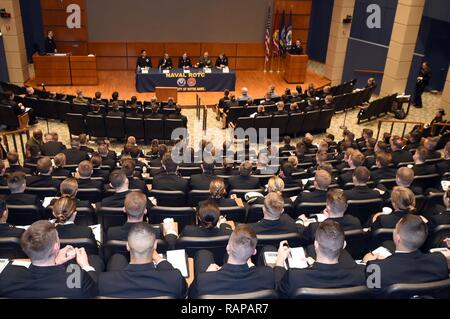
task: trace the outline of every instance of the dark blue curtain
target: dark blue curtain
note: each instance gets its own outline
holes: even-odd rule
[[[23,27],[28,60],[31,64],[32,59],[32,55],[36,52],[44,52],[44,35],[43,22],[42,18],[40,0],[20,0],[20,4],[21,10]]]
[[[8,73],[7,64],[4,47],[3,40],[3,38],[0,34],[0,81],[8,82],[9,81],[9,77]]]
[[[310,18],[309,34],[307,48],[307,53],[310,59],[322,62],[325,62],[327,53],[328,41],[330,30],[332,14],[333,10],[334,0],[313,0]]]

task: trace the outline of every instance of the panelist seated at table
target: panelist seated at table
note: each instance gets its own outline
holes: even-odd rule
[[[173,68],[173,65],[172,60],[166,52],[163,57],[159,60],[159,63],[158,68],[161,70],[169,70]]]
[[[199,58],[199,61],[196,65],[197,68],[202,68],[206,67],[208,68],[212,68],[213,64],[213,63],[210,57],[208,52],[204,52],[203,56]]]
[[[178,68],[189,69],[192,67],[192,63],[190,58],[189,57],[185,51],[179,59],[178,62]]]
[[[228,67],[228,57],[224,54],[226,53],[221,53],[217,59],[216,62],[215,67],[218,69],[222,69],[226,67]]]
[[[296,42],[291,48],[289,52],[290,54],[295,55],[300,55],[304,54],[304,51],[300,40],[297,40]]]
[[[152,64],[151,59],[147,54],[146,50],[141,50],[141,54],[138,58],[136,67],[145,68],[152,68]]]

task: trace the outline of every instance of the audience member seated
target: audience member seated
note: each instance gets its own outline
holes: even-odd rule
[[[162,296],[167,296],[180,299],[185,298],[187,291],[187,284],[180,272],[164,259],[160,257],[157,251],[157,246],[156,235],[153,227],[144,222],[135,222],[130,228],[127,237],[127,248],[130,253],[130,259],[129,264],[124,256],[116,255],[114,270],[103,273],[99,276],[99,295],[103,296],[121,298],[144,298]]]
[[[420,249],[427,239],[427,226],[421,217],[409,214],[404,216],[396,223],[393,238],[395,246],[395,252],[390,256],[384,259],[381,256],[370,253],[364,257],[364,261],[367,262],[366,274],[369,280],[370,276],[373,272],[371,265],[378,265],[378,276],[382,276],[378,283],[380,287],[374,287],[376,292],[382,291],[388,286],[399,283],[420,283],[436,281],[448,279],[448,268],[447,261],[444,255],[438,252],[429,254],[420,252]]]
[[[413,155],[414,164],[413,169],[415,177],[416,176],[426,175],[430,174],[434,174],[436,171],[435,165],[433,164],[428,164],[424,161],[427,159],[428,155],[428,150],[423,146],[419,146],[416,150],[414,156]]]
[[[283,163],[281,167],[280,176],[282,179],[286,188],[301,187],[302,189],[303,185],[301,179],[295,179],[292,175],[295,171],[294,166],[289,162],[287,161]]]
[[[247,102],[253,100],[251,96],[248,95],[248,89],[245,87],[243,87],[241,91],[241,97],[240,95],[237,99],[237,101],[241,102],[239,101]]]
[[[283,297],[289,297],[297,288],[341,288],[359,286],[365,285],[366,280],[363,268],[357,265],[351,268],[339,262],[339,258],[345,246],[345,240],[344,231],[339,223],[333,220],[326,220],[319,224],[316,231],[314,245],[316,255],[316,259],[309,268],[299,269],[292,268],[287,271],[284,267],[285,260],[290,256],[290,248],[284,245],[287,242],[280,242],[275,270],[276,281],[280,283],[278,289]],[[310,259],[307,259],[308,264]]]
[[[95,270],[89,263],[88,256],[83,248],[75,248],[71,246],[67,246],[61,249],[57,231],[54,225],[48,221],[43,220],[33,223],[25,232],[21,238],[21,245],[23,250],[31,260],[31,264],[29,268],[21,266],[11,265],[7,266],[0,275],[0,295],[5,298],[53,298],[57,297],[81,299],[95,297],[98,293]],[[78,272],[80,276],[77,285],[68,285],[68,283],[73,283],[73,270],[68,272],[67,263],[72,260],[81,268]]]
[[[288,215],[284,213],[284,205],[285,201],[281,195],[275,192],[271,192],[266,195],[264,200],[263,211],[264,218],[256,223],[248,224],[256,233],[260,235],[268,235],[288,233],[293,233],[297,232],[297,227],[295,221]]]
[[[177,191],[182,191],[187,194],[188,190],[188,181],[184,179],[178,175],[178,165],[173,161],[170,153],[163,155],[162,162],[162,167],[164,171],[154,177],[152,185],[152,189],[158,190]]]
[[[78,185],[79,189],[98,189],[103,192],[104,190],[103,182],[98,180],[93,180],[91,179],[93,172],[93,167],[90,161],[86,160],[81,162],[78,166],[77,170],[76,177],[78,181]]]
[[[90,101],[88,99],[84,98],[83,94],[81,90],[77,90],[76,95],[77,96],[73,99],[73,103],[78,104],[86,104]]]
[[[116,168],[116,160],[115,156],[116,156],[115,152],[111,151],[111,154],[110,152],[107,144],[102,144],[98,146],[98,154],[101,156],[102,160],[102,165],[110,167],[112,169]]]
[[[339,177],[339,184],[344,187],[347,183],[351,183],[353,178],[354,172],[357,167],[362,167],[362,166],[364,162],[364,156],[361,152],[354,150],[350,153],[348,160],[349,169],[346,170],[341,173]]]
[[[426,160],[427,159],[437,159],[441,158],[441,153],[435,150],[439,137],[429,137],[425,139],[423,145],[427,150],[428,152]]]
[[[25,174],[29,175],[31,174],[31,170],[29,168],[25,168],[19,164],[19,157],[17,151],[13,150],[7,153],[6,157],[9,165],[7,169],[6,167],[5,175],[8,175],[17,172],[22,172]]]
[[[349,200],[364,200],[378,198],[380,197],[380,192],[372,189],[367,186],[367,182],[369,181],[370,177],[370,172],[365,166],[360,166],[355,169],[353,173],[353,180],[354,188],[347,190],[345,190],[345,194]]]
[[[291,138],[288,136],[284,136],[283,141],[283,147],[282,145],[279,149],[280,156],[283,156],[283,153],[288,153],[286,154],[291,155],[291,151],[292,153],[295,149],[295,147],[290,144],[291,142]]]
[[[228,255],[228,259],[226,263],[220,267],[215,263],[213,255],[210,251],[202,250],[197,253],[195,257],[195,267],[196,273],[194,281],[189,289],[189,298],[195,298],[202,295],[211,294],[236,294],[263,290],[268,289],[275,289],[274,271],[269,267],[257,267],[252,264],[250,260],[251,256],[256,254],[257,237],[255,231],[248,225],[242,224],[237,226],[231,235],[226,249]]]
[[[41,155],[45,156],[49,156],[53,157],[59,153],[66,149],[65,145],[61,142],[58,141],[58,135],[55,131],[54,133],[47,133],[45,136],[45,142],[41,147]]]
[[[90,202],[85,200],[81,200],[77,198],[76,197],[78,190],[78,183],[76,179],[72,177],[68,178],[61,182],[59,189],[61,196],[62,197],[66,197],[70,198],[75,201],[76,207],[92,208],[92,206]],[[55,203],[57,199],[53,199],[50,203],[50,207],[51,206]]]
[[[278,194],[283,197],[284,202],[284,204],[287,204],[291,205],[293,204],[292,200],[288,197],[284,197],[282,193],[285,187],[285,185],[283,179],[277,176],[274,176],[270,177],[267,184],[266,191],[268,193],[273,193],[271,192]],[[251,203],[254,204],[259,204],[263,205],[265,201],[265,197],[258,197]]]
[[[232,194],[231,198],[225,198],[225,197],[227,193],[225,184],[222,178],[216,178],[210,182],[209,190],[210,196],[208,200],[202,201],[199,204],[200,206],[207,202],[211,202],[215,203],[218,207],[233,207],[237,206],[236,200],[236,196]]]
[[[127,159],[123,161],[122,162],[122,171],[124,172],[128,179],[129,183],[129,189],[134,190],[139,190],[146,194],[148,193],[148,189],[146,184],[143,180],[134,177],[135,171],[135,164],[133,160],[131,159]]]
[[[450,172],[450,142],[447,142],[444,149],[444,160],[436,164],[437,172],[441,175],[446,174],[444,173]]]
[[[252,172],[252,163],[249,161],[245,161],[240,164],[239,171],[239,175],[230,177],[228,180],[229,188],[232,189],[256,189],[260,188],[260,183],[258,178],[251,176]]]
[[[299,194],[296,199],[294,203],[295,208],[298,205],[303,202],[312,203],[325,203],[327,194],[328,188],[331,183],[332,179],[330,174],[326,170],[320,169],[316,171],[314,181],[314,189],[311,191],[304,191]]]
[[[394,188],[391,194],[391,199],[393,210],[390,214],[386,214],[380,213],[374,215],[372,219],[372,223],[371,227],[373,231],[380,228],[395,228],[396,223],[403,217],[409,214],[416,214],[416,202],[414,194],[410,189],[403,187],[398,186]]]
[[[367,139],[372,138],[373,138],[373,130],[365,128],[364,128],[361,133],[361,137],[356,139],[355,142],[357,143],[359,150],[363,151],[363,148],[367,147],[366,143]]]
[[[57,153],[53,159],[53,162],[54,166],[52,172],[52,177],[71,177],[72,173],[68,170],[63,167],[66,165],[66,156],[62,153]]]
[[[100,168],[102,167],[102,159],[100,155],[97,154],[99,153],[93,153],[95,154],[91,157],[90,161],[93,167],[93,170],[92,177],[99,178],[101,178],[104,183],[107,183],[109,180],[109,176],[110,172],[111,171]]]
[[[181,119],[184,127],[188,126],[187,125],[187,118],[186,116],[181,114],[181,107],[178,103],[175,108],[175,112],[171,113],[166,117],[169,119]]]
[[[412,162],[413,160],[412,154],[407,150],[405,148],[404,150],[405,142],[400,136],[395,135],[390,139],[390,144],[392,152],[392,161],[396,167],[399,163]]]
[[[414,150],[420,146],[421,144],[421,137],[422,135],[420,131],[418,130],[413,130],[408,136],[407,142],[405,148],[410,151],[413,150]]]
[[[10,192],[6,199],[7,205],[34,205],[38,207],[38,209],[42,209],[42,203],[38,196],[32,194],[28,194],[24,193],[26,186],[26,175],[22,172],[16,172],[9,175],[7,181]]]
[[[64,151],[60,152],[66,156],[66,165],[77,165],[81,162],[85,160],[89,160],[89,157],[87,152],[80,150],[80,140],[75,138],[71,140],[71,147],[70,149],[62,150]]]
[[[89,154],[90,154],[94,153],[94,149],[91,148],[87,146],[87,135],[83,133],[79,135],[80,146],[80,150],[85,152]]]
[[[6,167],[4,162],[1,158],[0,161],[0,186],[7,186],[7,179],[5,175],[6,169]]]
[[[37,169],[38,175],[28,176],[26,179],[26,183],[28,187],[53,187],[58,189],[60,184],[60,180],[52,179],[52,174],[53,168],[51,159],[48,157],[41,157],[37,163]]]
[[[129,180],[126,175],[122,170],[116,170],[111,173],[109,178],[110,182],[109,186],[114,189],[115,193],[111,196],[106,197],[102,199],[101,204],[102,207],[124,207],[125,196],[129,193]]]
[[[396,176],[396,172],[397,172],[395,168],[389,166],[391,163],[392,159],[392,155],[389,153],[381,151],[380,151],[376,153],[376,165],[377,169],[371,170],[370,175],[372,180],[377,184],[380,180],[385,179],[394,179]]]
[[[213,173],[214,167],[214,163],[211,158],[211,160],[209,161],[204,161],[201,165],[201,166],[203,173],[201,174],[197,174],[191,175],[190,180],[190,188],[194,190],[208,190],[212,181],[215,179],[215,175]]]
[[[443,198],[443,202],[444,206],[445,207],[439,208],[437,213],[430,217],[428,224],[428,226],[430,230],[434,230],[437,226],[441,225],[450,224],[450,186],[444,193]]]
[[[76,201],[67,196],[63,195],[63,196],[54,202],[52,208],[52,212],[55,219],[54,221],[59,238],[63,239],[82,238],[86,238],[90,239],[95,242],[95,237],[90,227],[77,225],[74,222],[76,218],[77,212]]]
[[[20,238],[24,231],[23,229],[19,228],[17,228],[7,223],[8,217],[8,209],[7,209],[5,200],[2,198],[0,198],[0,238],[11,237]]]
[[[108,117],[115,117],[124,118],[124,112],[119,110],[119,104],[117,101],[113,101],[111,104],[112,111],[111,109],[107,114]]]
[[[348,207],[347,200],[345,193],[342,189],[330,189],[327,194],[326,204],[326,208],[323,212],[327,220],[332,220],[338,223],[342,227],[343,231],[346,231],[356,229],[361,229],[362,227],[359,219],[351,215],[345,213]],[[303,231],[302,236],[307,244],[312,244],[315,238],[316,232],[319,226],[319,222],[315,222],[308,225]]]

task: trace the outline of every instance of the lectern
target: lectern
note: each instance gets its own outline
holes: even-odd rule
[[[308,62],[308,55],[295,55],[287,54],[284,78],[286,82],[291,83],[303,83],[305,82],[307,66]]]

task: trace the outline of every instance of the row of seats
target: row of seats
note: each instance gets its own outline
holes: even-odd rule
[[[186,128],[182,119],[170,119],[148,118],[143,119],[139,118],[126,118],[97,115],[85,115],[74,113],[67,113],[66,117],[70,135],[86,134],[92,137],[123,139],[133,135],[138,140],[143,140],[147,143],[154,139],[162,141],[167,140],[171,140],[173,131],[178,128]]]
[[[369,104],[367,108],[363,108],[358,114],[358,124],[364,121],[370,121],[379,117],[383,115],[387,115],[390,112],[392,112],[392,105],[396,99],[397,95],[396,93],[391,95],[377,99],[373,101]]]

